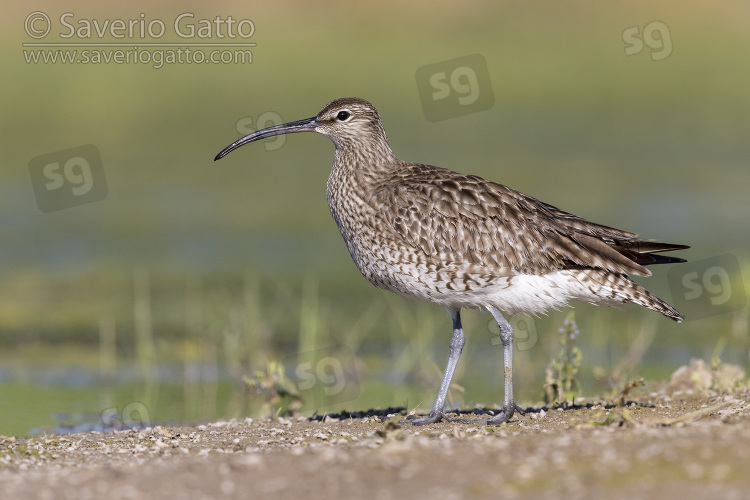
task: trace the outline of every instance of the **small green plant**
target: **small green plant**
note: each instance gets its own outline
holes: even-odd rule
[[[642,376],[628,383],[619,390],[615,390],[616,394],[614,398],[615,407],[610,410],[604,421],[592,421],[591,423],[595,425],[606,426],[614,424],[619,426],[636,425],[635,421],[632,417],[630,411],[627,407],[627,397],[634,389],[645,386],[645,382]]]
[[[254,372],[253,377],[243,377],[246,386],[252,393],[265,396],[265,400],[259,413],[264,416],[276,417],[280,415],[292,416],[296,414],[302,404],[302,397],[297,391],[292,381],[285,376],[284,366],[276,361],[269,361],[266,365],[266,371],[258,370]]]
[[[576,376],[581,365],[582,355],[580,349],[573,344],[580,332],[575,321],[574,312],[571,311],[567,316],[562,327],[558,330],[562,347],[556,358],[551,361],[546,370],[544,387],[546,405],[564,405],[574,402],[576,397],[580,392],[580,384]]]

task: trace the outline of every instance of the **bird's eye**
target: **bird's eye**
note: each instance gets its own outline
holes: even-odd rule
[[[349,119],[351,115],[349,111],[340,111],[336,116],[336,118],[340,121],[345,121]]]

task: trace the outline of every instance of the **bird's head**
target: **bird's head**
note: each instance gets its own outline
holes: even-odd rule
[[[270,127],[254,132],[234,142],[219,153],[214,159],[217,160],[243,145],[262,139],[278,135],[302,132],[316,132],[327,136],[333,141],[337,148],[345,149],[349,148],[364,150],[373,148],[380,149],[385,149],[390,152],[379,114],[373,105],[364,99],[356,98],[341,98],[330,102],[314,117]]]

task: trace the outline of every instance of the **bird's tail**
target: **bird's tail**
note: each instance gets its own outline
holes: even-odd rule
[[[594,303],[634,303],[660,313],[677,322],[682,322],[685,318],[681,313],[661,299],[631,280],[624,274],[587,270],[587,279],[599,285],[598,289],[593,291],[600,301],[590,301]]]
[[[667,252],[679,250],[689,249],[690,247],[686,245],[663,243],[639,239],[634,239],[630,240],[621,240],[612,246],[616,250],[633,261],[640,265],[645,266],[656,264],[681,263],[686,262],[684,258],[660,255],[656,252]]]

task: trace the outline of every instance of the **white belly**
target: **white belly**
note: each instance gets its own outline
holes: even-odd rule
[[[497,277],[486,275],[458,274],[445,270],[441,271],[422,264],[407,264],[389,265],[382,261],[376,261],[368,266],[371,271],[366,277],[377,286],[404,296],[452,308],[469,308],[482,309],[492,306],[508,314],[524,313],[529,314],[543,313],[550,309],[558,309],[572,300],[580,300],[595,304],[610,304],[623,302],[622,298],[611,296],[609,287],[605,285],[606,278],[596,279],[598,271],[563,270],[556,271],[543,275],[518,275],[507,277]]]

